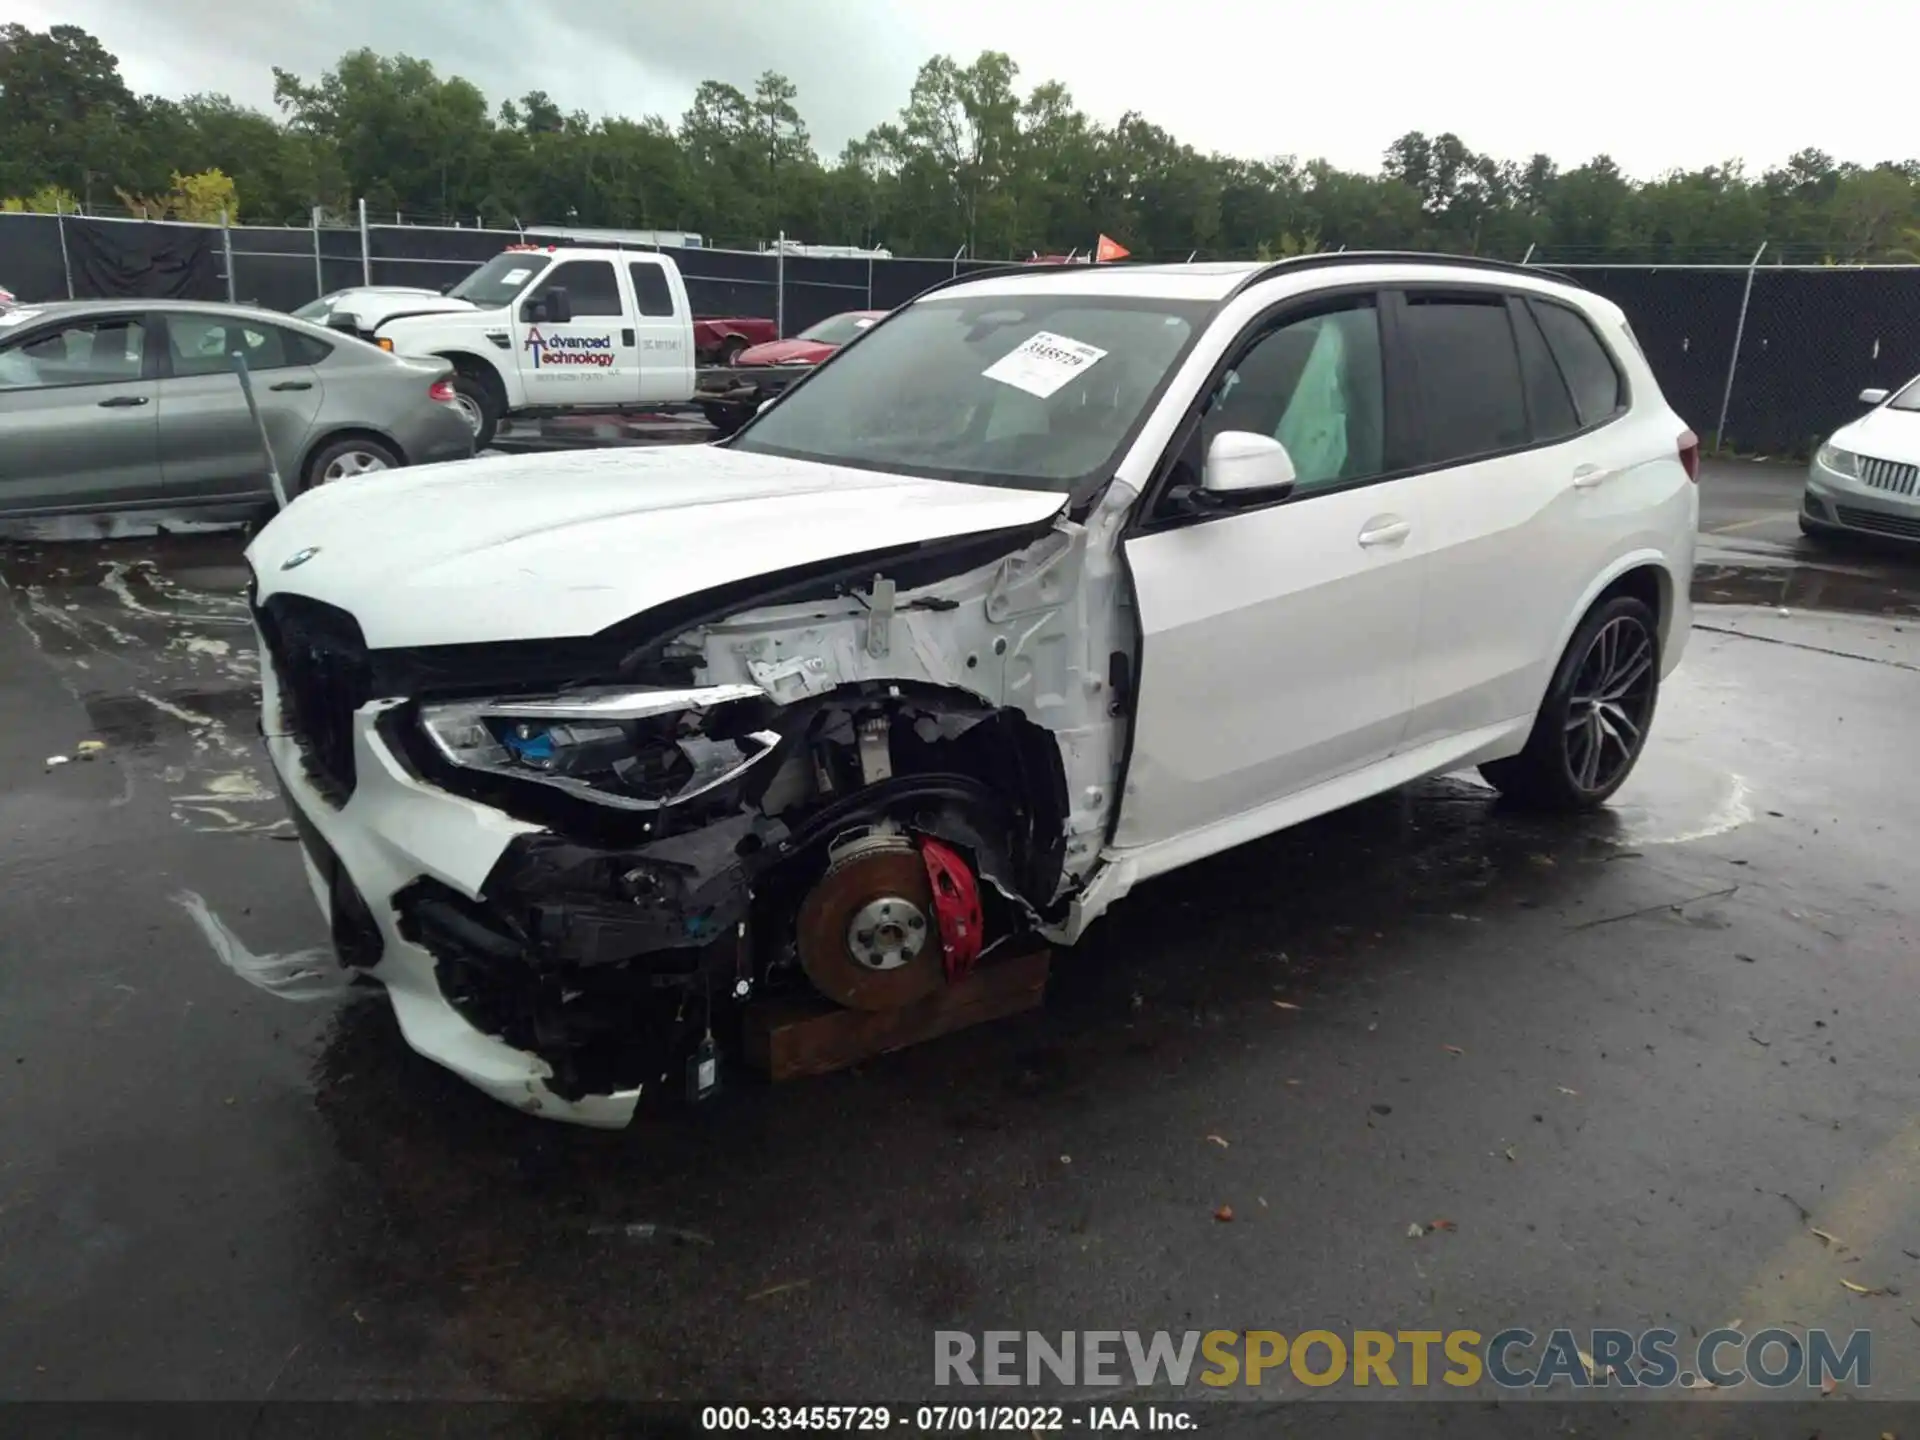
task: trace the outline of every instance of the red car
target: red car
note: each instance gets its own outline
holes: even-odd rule
[[[739,367],[762,366],[815,366],[887,314],[877,309],[842,313],[820,322],[793,338],[755,345],[741,353],[735,363]]]
[[[775,322],[771,319],[740,317],[694,317],[693,326],[696,359],[699,363],[729,366],[738,363],[741,356],[754,347],[773,340],[777,334]]]
[[[762,404],[886,315],[885,311],[869,310],[842,313],[814,325],[796,337],[759,344],[741,353],[732,368],[738,379],[729,379],[701,398],[699,405],[708,421],[723,435],[732,435]]]

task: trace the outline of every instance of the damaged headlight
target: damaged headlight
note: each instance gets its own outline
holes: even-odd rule
[[[444,759],[463,768],[552,786],[596,803],[634,811],[656,811],[706,795],[734,781],[772,754],[781,737],[776,732],[715,724],[728,707],[767,698],[758,686],[725,685],[671,690],[623,688],[585,689],[560,695],[453,702],[422,706],[418,722]],[[712,730],[740,730],[715,739]]]

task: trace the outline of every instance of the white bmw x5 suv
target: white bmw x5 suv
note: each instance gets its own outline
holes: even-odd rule
[[[1614,305],[1537,270],[1442,257],[1340,254],[1270,264],[1024,268],[938,287],[871,328],[723,444],[476,460],[327,486],[299,497],[249,547],[264,665],[262,727],[342,960],[385,983],[409,1044],[506,1102],[550,1118],[619,1126],[643,1091],[701,1069],[746,1000],[799,992],[870,1011],[917,1003],[1037,934],[1065,944],[1142,880],[1417,778],[1472,765],[1517,802],[1569,810],[1605,801],[1640,756],[1660,685],[1688,639],[1698,454]]]

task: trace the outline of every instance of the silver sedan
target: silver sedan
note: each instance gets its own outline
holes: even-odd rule
[[[0,516],[17,517],[157,507],[247,505],[272,498],[266,456],[229,356],[244,354],[276,463],[291,492],[350,475],[471,455],[472,434],[452,402],[448,364],[400,358],[351,337],[279,313],[214,303],[132,300],[21,304],[0,313]]]
[[[1816,540],[1832,540],[1854,533],[1920,541],[1920,378],[1890,395],[1884,388],[1861,391],[1860,402],[1873,407],[1867,414],[1838,430],[1818,450],[1810,465],[1799,524],[1803,533]]]

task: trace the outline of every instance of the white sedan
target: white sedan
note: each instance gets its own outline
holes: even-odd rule
[[[1920,541],[1920,378],[1892,394],[1883,389],[1862,390],[1859,400],[1874,407],[1868,414],[1839,429],[1817,452],[1809,468],[1800,520],[1801,531],[1812,538],[1827,539],[1853,532]]]

